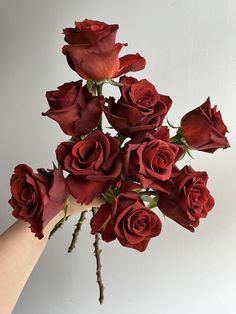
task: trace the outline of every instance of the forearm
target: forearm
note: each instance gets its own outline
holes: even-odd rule
[[[29,224],[23,221],[18,220],[7,230],[0,236],[0,304],[1,314],[7,314],[11,313],[24,286],[43,251],[47,243],[50,232],[54,226],[62,217],[62,213],[61,213],[51,221],[44,229],[44,238],[40,240],[34,236],[29,227]]]

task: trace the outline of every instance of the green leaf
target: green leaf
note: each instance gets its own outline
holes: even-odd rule
[[[155,196],[155,198],[154,196],[150,202],[149,201],[148,207],[151,209],[157,207],[158,197],[159,196]]]
[[[107,193],[102,193],[102,197],[106,200],[105,201],[111,204],[113,201],[114,197]]]
[[[140,198],[144,201],[147,202],[151,202],[153,198],[150,196],[146,194],[140,194]]]
[[[131,190],[137,193],[140,193],[143,189],[144,188],[136,188],[134,189]]]

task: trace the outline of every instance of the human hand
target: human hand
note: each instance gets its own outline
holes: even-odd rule
[[[68,208],[66,214],[66,216],[69,216],[79,214],[84,211],[89,210],[90,210],[94,207],[99,207],[106,202],[105,201],[102,197],[95,197],[93,201],[89,204],[83,204],[77,203],[76,199],[71,195],[68,198],[66,203]],[[44,234],[48,234],[49,235],[52,230],[59,222],[65,218],[65,213],[64,210],[61,210],[48,224],[45,228],[44,230]]]
[[[83,211],[90,210],[94,207],[99,207],[106,202],[105,201],[102,197],[95,197],[91,203],[87,205],[83,204],[83,205],[78,203],[74,197],[70,195],[67,200],[68,209],[67,214],[68,215],[72,215],[80,213]]]

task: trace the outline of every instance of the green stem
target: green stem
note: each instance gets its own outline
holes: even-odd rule
[[[102,96],[103,84],[96,85],[97,87],[97,94],[98,96]]]
[[[64,209],[64,216],[54,227],[50,233],[49,238],[50,240],[51,238],[55,233],[58,229],[59,230],[68,219],[71,216],[67,215],[68,208],[67,204]]]
[[[97,86],[97,96],[102,96],[103,94],[103,84],[99,84],[95,85]],[[97,127],[98,130],[102,131],[102,114],[101,117]]]

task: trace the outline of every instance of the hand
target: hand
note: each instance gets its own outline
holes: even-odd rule
[[[99,207],[106,202],[105,201],[102,197],[95,197],[93,201],[89,204],[88,205],[77,203],[76,199],[72,196],[70,195],[67,200],[68,210],[66,214],[67,214],[67,216],[79,214],[84,211],[93,209],[91,208],[94,207]],[[57,223],[64,218],[65,214],[64,210],[63,210],[53,218],[44,229],[44,235],[49,236],[50,233]]]
[[[68,215],[72,215],[77,214],[83,211],[90,210],[93,208],[91,207],[99,207],[106,202],[105,201],[102,197],[95,197],[93,201],[89,204],[88,205],[82,204],[77,203],[76,199],[72,196],[70,195],[67,200],[68,207],[68,211],[67,213]]]

